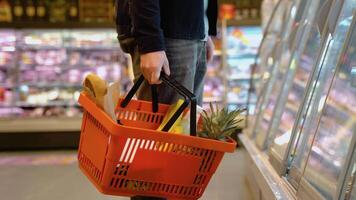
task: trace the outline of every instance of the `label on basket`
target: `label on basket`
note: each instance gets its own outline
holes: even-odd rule
[[[138,151],[133,163],[131,164],[128,176],[134,179],[153,182],[159,182],[177,184],[188,185],[193,184],[195,177],[198,172],[202,160],[201,158],[188,156],[155,151]]]

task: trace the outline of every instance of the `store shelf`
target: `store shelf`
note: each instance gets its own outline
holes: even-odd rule
[[[307,85],[308,84],[299,80],[297,78],[294,82],[296,85],[302,88],[306,88]]]
[[[227,78],[229,79],[227,80],[250,80],[251,78],[251,76],[250,74],[233,74]],[[253,76],[252,78],[255,79],[259,79],[259,77],[257,76]]]
[[[298,106],[295,105],[289,102],[287,102],[286,107],[290,109],[292,111],[296,113],[298,112]]]
[[[79,132],[81,125],[81,117],[64,117],[60,118],[56,117],[50,118],[46,118],[41,118],[15,118],[17,119],[11,118],[4,119],[0,118],[0,133],[14,133],[37,132],[44,132],[48,133],[53,132]]]
[[[17,102],[16,101],[15,106],[19,107],[23,107],[23,108],[27,107],[31,108],[32,107],[53,107],[57,106],[61,107],[66,106],[79,106],[79,104],[75,101],[52,101],[50,102],[44,103],[40,103],[36,104],[24,102]]]
[[[44,22],[13,22],[9,23],[5,22],[1,22],[0,24],[0,28],[5,29],[18,29],[16,28],[25,29],[69,29],[76,28],[76,29],[80,28],[85,29],[89,29],[94,28],[92,29],[105,28],[115,28],[115,26],[114,22],[93,23],[73,22],[54,23]]]
[[[230,100],[226,103],[230,104],[245,105],[247,105],[247,99],[246,101],[238,100]]]
[[[58,50],[77,51],[117,51],[119,50],[119,46],[105,47],[80,47],[62,46],[24,46],[19,46],[15,48],[26,50]]]
[[[0,102],[0,108],[11,108],[15,106],[10,103],[6,103]]]
[[[243,19],[241,20],[228,20],[227,22],[227,26],[260,26],[261,24],[261,19]]]
[[[5,84],[0,84],[0,88],[11,89],[15,88],[14,87],[13,85]]]
[[[64,83],[65,82],[59,83],[49,83],[43,82],[45,83],[40,82],[38,83],[27,83],[29,84],[24,83],[20,84],[19,87],[24,86],[34,87],[41,88],[78,88],[76,89],[84,87],[81,85],[83,84],[76,83],[78,84]]]
[[[4,64],[6,65],[0,65],[0,70],[8,70],[14,67],[12,66],[14,65],[8,64]]]
[[[204,97],[203,100],[204,103],[208,103],[213,102],[211,103],[216,102],[221,102],[223,99],[220,97]]]

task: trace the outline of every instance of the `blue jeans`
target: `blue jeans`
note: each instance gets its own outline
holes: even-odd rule
[[[171,74],[170,76],[176,80],[196,95],[197,99],[198,105],[202,105],[204,81],[204,77],[207,71],[205,42],[197,40],[190,40],[172,39],[166,38],[165,41],[166,53],[169,63]],[[158,87],[158,99],[160,103],[171,104],[177,101],[180,95],[168,86],[164,84],[160,84]],[[141,75],[140,66],[140,54],[135,46],[130,53],[133,61],[133,71],[136,79]],[[137,94],[139,99],[146,100],[151,100],[151,92],[147,81],[140,89]]]

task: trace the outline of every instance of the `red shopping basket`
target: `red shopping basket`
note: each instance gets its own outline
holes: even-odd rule
[[[119,105],[126,101],[126,106],[118,106],[116,112],[120,123],[116,123],[87,96],[82,93],[78,102],[83,106],[84,110],[78,156],[79,166],[82,171],[101,193],[122,196],[153,196],[171,199],[197,199],[201,197],[207,185],[222,159],[225,152],[234,152],[237,143],[232,140],[224,142],[184,135],[174,134],[156,130],[160,124],[169,106],[162,104],[155,107],[152,102],[133,100],[121,99]]]

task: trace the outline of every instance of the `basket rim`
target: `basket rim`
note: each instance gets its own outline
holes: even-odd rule
[[[165,142],[170,142],[184,145],[188,145],[194,147],[208,149],[223,152],[234,152],[236,148],[236,141],[230,137],[227,138],[227,141],[221,141],[199,137],[197,136],[191,136],[183,134],[168,134],[169,137],[167,137],[167,132],[160,131],[141,128],[139,127],[130,127],[122,125],[116,123],[101,109],[82,91],[78,100],[79,104],[97,120],[100,121],[101,125],[105,127],[108,131],[110,135],[117,136],[121,136],[125,135],[133,130],[136,130],[135,133],[130,133],[130,137],[142,138],[142,134],[137,132],[145,132],[144,138],[153,140],[151,138]]]

